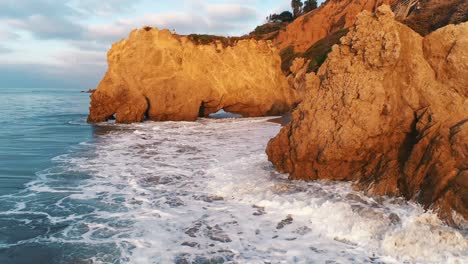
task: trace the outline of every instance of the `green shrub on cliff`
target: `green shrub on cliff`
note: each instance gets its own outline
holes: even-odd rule
[[[306,59],[310,61],[307,72],[316,72],[326,59],[328,54],[331,50],[332,46],[339,43],[340,38],[344,36],[348,33],[349,29],[343,29],[337,31],[322,39],[317,42],[310,47],[303,53],[296,53],[293,46],[289,46],[283,49],[280,53],[282,60],[282,71],[288,73],[293,61],[297,58],[301,57]]]

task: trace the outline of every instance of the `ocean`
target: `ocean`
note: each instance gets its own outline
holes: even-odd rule
[[[203,118],[195,122],[150,122],[128,125],[109,123],[91,125],[86,123],[90,95],[71,89],[0,89],[0,264],[117,263],[396,263],[468,263],[468,232],[466,228],[454,229],[443,224],[434,213],[425,211],[418,205],[398,198],[368,197],[352,188],[350,183],[288,181],[287,175],[276,172],[264,153],[268,140],[277,134],[281,127],[267,118]]]

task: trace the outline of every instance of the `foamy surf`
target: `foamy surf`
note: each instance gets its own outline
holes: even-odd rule
[[[468,243],[466,230],[456,230],[446,226],[432,213],[426,212],[418,205],[399,199],[374,199],[352,190],[349,183],[311,182],[290,182],[286,176],[275,172],[264,151],[268,140],[279,132],[279,125],[267,122],[267,118],[203,120],[194,123],[182,122],[147,123],[131,125],[104,124],[97,133],[97,140],[83,143],[71,153],[55,158],[56,166],[39,174],[38,180],[31,183],[22,194],[2,197],[0,202],[11,202],[11,210],[1,213],[24,221],[19,223],[26,227],[47,225],[46,235],[32,236],[0,247],[5,248],[31,244],[74,249],[65,260],[83,263],[468,263]]]

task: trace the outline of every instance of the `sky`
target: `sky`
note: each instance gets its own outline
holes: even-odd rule
[[[0,0],[0,88],[57,88],[94,89],[107,69],[106,53],[113,43],[127,37],[132,29],[149,25],[159,28],[175,29],[180,34],[200,33],[230,36],[239,36],[250,32],[258,25],[264,22],[267,15],[290,9],[290,0],[122,0]]]

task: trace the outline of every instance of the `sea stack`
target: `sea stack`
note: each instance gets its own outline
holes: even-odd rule
[[[128,38],[113,45],[108,54],[108,71],[91,98],[89,122],[104,122],[114,115],[118,123],[140,122],[147,118],[154,121],[194,121],[199,117],[207,116],[222,109],[248,117],[285,114],[297,103],[296,91],[290,87],[281,69],[281,59],[278,51],[270,42],[247,39],[233,41],[229,43],[215,40],[205,43],[200,43],[190,38],[177,35],[169,31],[147,27],[132,32]]]

